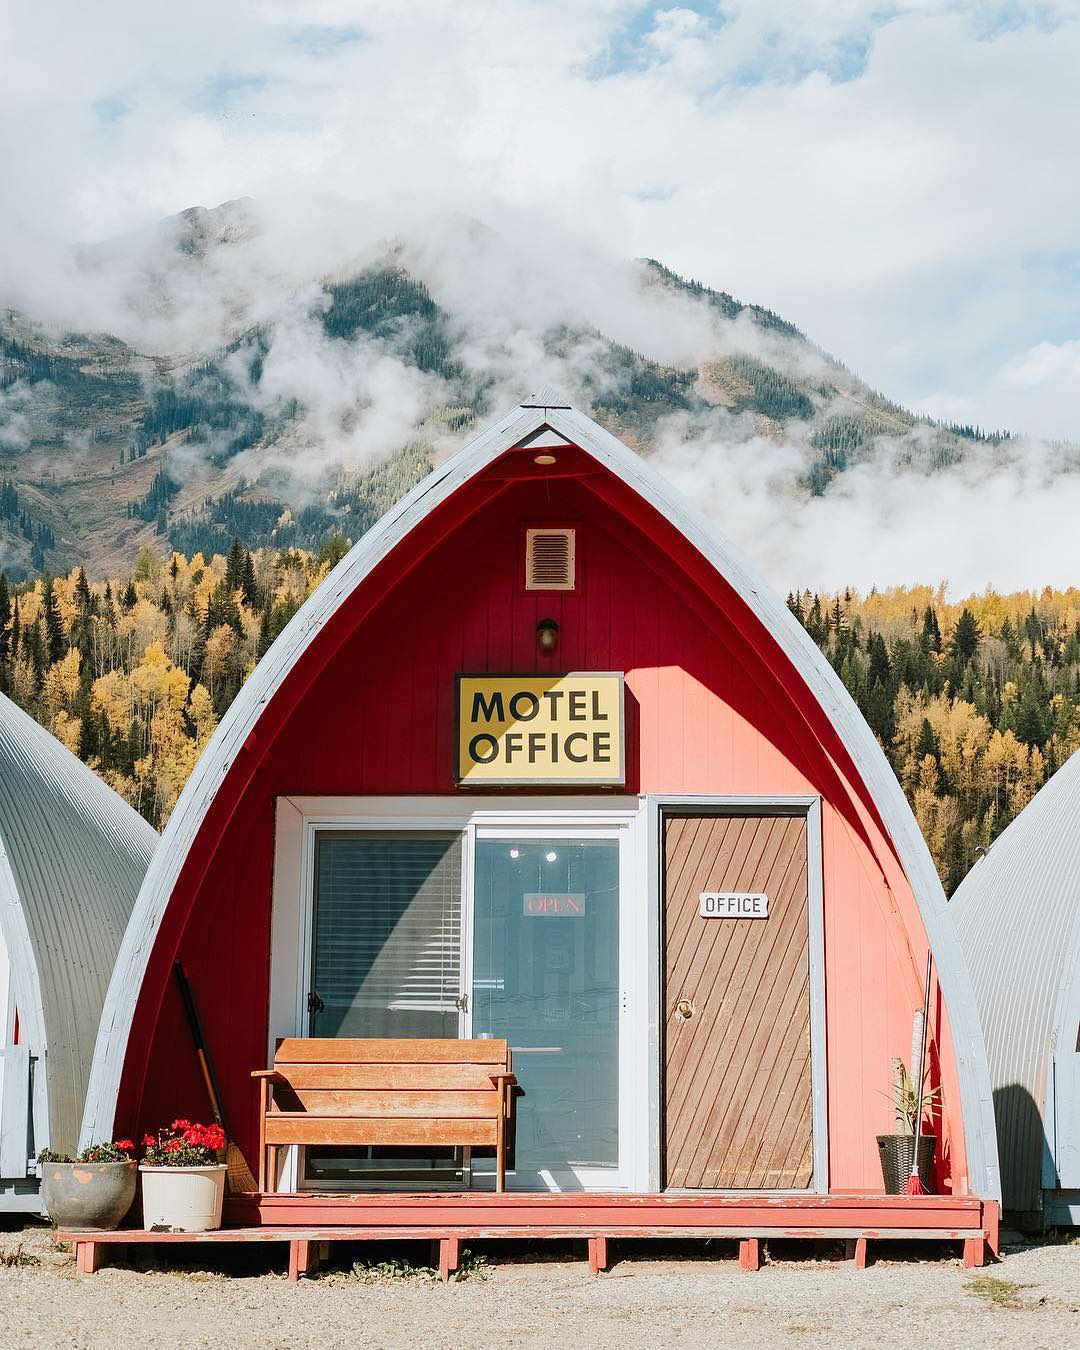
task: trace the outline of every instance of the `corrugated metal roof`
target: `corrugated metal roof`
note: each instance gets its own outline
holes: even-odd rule
[[[184,788],[148,872],[120,953],[103,1013],[83,1123],[84,1140],[111,1129],[134,1010],[151,950],[183,864],[219,787],[269,702],[316,634],[376,566],[426,516],[506,450],[547,425],[616,474],[685,535],[733,589],[776,641],[830,720],[871,797],[909,881],[935,957],[939,981],[948,1008],[957,1068],[971,1184],[976,1193],[990,1200],[1000,1196],[993,1108],[983,1039],[966,966],[936,870],[912,812],[878,742],[839,677],[782,599],[761,581],[725,537],[654,468],[581,411],[560,407],[557,392],[543,389],[484,430],[433,471],[372,526],[302,606],[260,662],[227,711]]]
[[[952,897],[951,907],[970,969],[986,1040],[996,1113],[1005,1207],[1014,1210],[1033,1211],[1040,1207],[1044,1133],[1042,1120],[1049,1056],[1054,1043],[1056,1015],[1063,982],[1071,973],[1068,955],[1075,947],[1080,917],[1080,756],[1077,752],[1054,775],[972,869]]]
[[[51,1147],[68,1150],[75,1148],[103,1001],[130,913],[159,836],[120,796],[47,731],[5,697],[0,694],[0,868],[5,875],[0,884],[5,893],[0,915],[12,964],[21,1022],[29,1040],[45,1038]]]

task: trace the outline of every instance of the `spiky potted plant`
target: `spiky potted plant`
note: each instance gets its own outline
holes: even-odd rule
[[[224,1132],[217,1124],[203,1125],[181,1118],[158,1130],[156,1135],[147,1134],[143,1140],[145,1152],[141,1166],[144,1228],[149,1231],[204,1231],[220,1228],[226,1168],[219,1158],[226,1142]]]
[[[892,1099],[895,1113],[896,1133],[876,1136],[886,1194],[902,1194],[913,1170],[917,1115],[920,1105],[919,1086],[899,1057],[893,1063]],[[919,1155],[917,1172],[924,1191],[929,1192],[932,1188],[933,1165],[937,1139],[927,1128],[926,1116],[940,1096],[940,1087],[924,1089],[921,1098],[923,1121],[918,1140]]]
[[[45,1209],[55,1227],[68,1231],[111,1230],[117,1228],[129,1210],[135,1195],[137,1176],[134,1145],[131,1140],[124,1139],[111,1143],[93,1144],[82,1150],[75,1158],[48,1149],[42,1150],[38,1157],[42,1196]]]

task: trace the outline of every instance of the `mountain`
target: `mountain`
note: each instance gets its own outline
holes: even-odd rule
[[[293,246],[257,203],[244,199],[209,210],[195,207],[146,231],[75,252],[71,264],[84,312],[104,318],[104,327],[43,321],[25,310],[0,309],[0,565],[13,580],[82,563],[93,576],[120,575],[144,548],[223,554],[236,536],[248,547],[321,547],[335,531],[353,540],[437,459],[458,445],[476,424],[543,380],[554,382],[644,455],[681,443],[743,447],[752,458],[767,444],[791,447],[780,488],[795,501],[829,493],[853,466],[883,459],[924,474],[960,461],[976,444],[996,457],[1010,455],[1010,438],[921,419],[877,393],[778,314],[679,276],[651,258],[611,272],[610,285],[589,290],[590,268],[534,275],[519,255],[508,262],[497,239],[473,222],[452,222],[438,247],[395,240],[356,249],[351,223],[320,248]]]

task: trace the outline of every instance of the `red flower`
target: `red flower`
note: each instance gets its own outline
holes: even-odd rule
[[[191,1142],[198,1145],[215,1151],[225,1147],[225,1135],[223,1130],[219,1125],[211,1125],[194,1127],[189,1137]]]
[[[157,1142],[156,1137],[148,1133],[143,1135],[142,1143],[145,1148],[153,1147]]]
[[[204,1148],[213,1151],[224,1147],[225,1141],[224,1131],[216,1124],[208,1125],[188,1122],[181,1133],[184,1143],[192,1147]]]
[[[166,1141],[164,1145],[165,1150],[172,1152],[179,1151],[183,1146],[182,1141],[174,1138]]]
[[[119,1151],[128,1152],[134,1152],[134,1146],[133,1141],[126,1139],[116,1141],[115,1146]]]
[[[191,1127],[191,1123],[188,1119],[182,1118],[178,1118],[172,1122],[171,1129],[175,1131],[183,1131],[188,1129]]]

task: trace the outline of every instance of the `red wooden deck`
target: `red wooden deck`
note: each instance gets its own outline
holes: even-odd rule
[[[148,1243],[288,1242],[290,1279],[296,1279],[318,1263],[330,1242],[423,1239],[438,1243],[440,1272],[445,1280],[457,1267],[463,1239],[574,1238],[588,1240],[590,1267],[595,1274],[606,1268],[608,1238],[724,1238],[737,1240],[742,1268],[758,1269],[761,1242],[771,1239],[842,1239],[851,1243],[856,1266],[866,1266],[868,1241],[890,1239],[962,1241],[965,1266],[980,1266],[998,1250],[998,1206],[975,1197],[840,1195],[829,1196],[676,1194],[460,1193],[241,1194],[226,1199],[225,1228],[204,1234],[160,1233],[129,1229],[97,1233],[62,1233],[57,1236],[75,1245],[79,1272],[96,1271],[107,1246]]]

